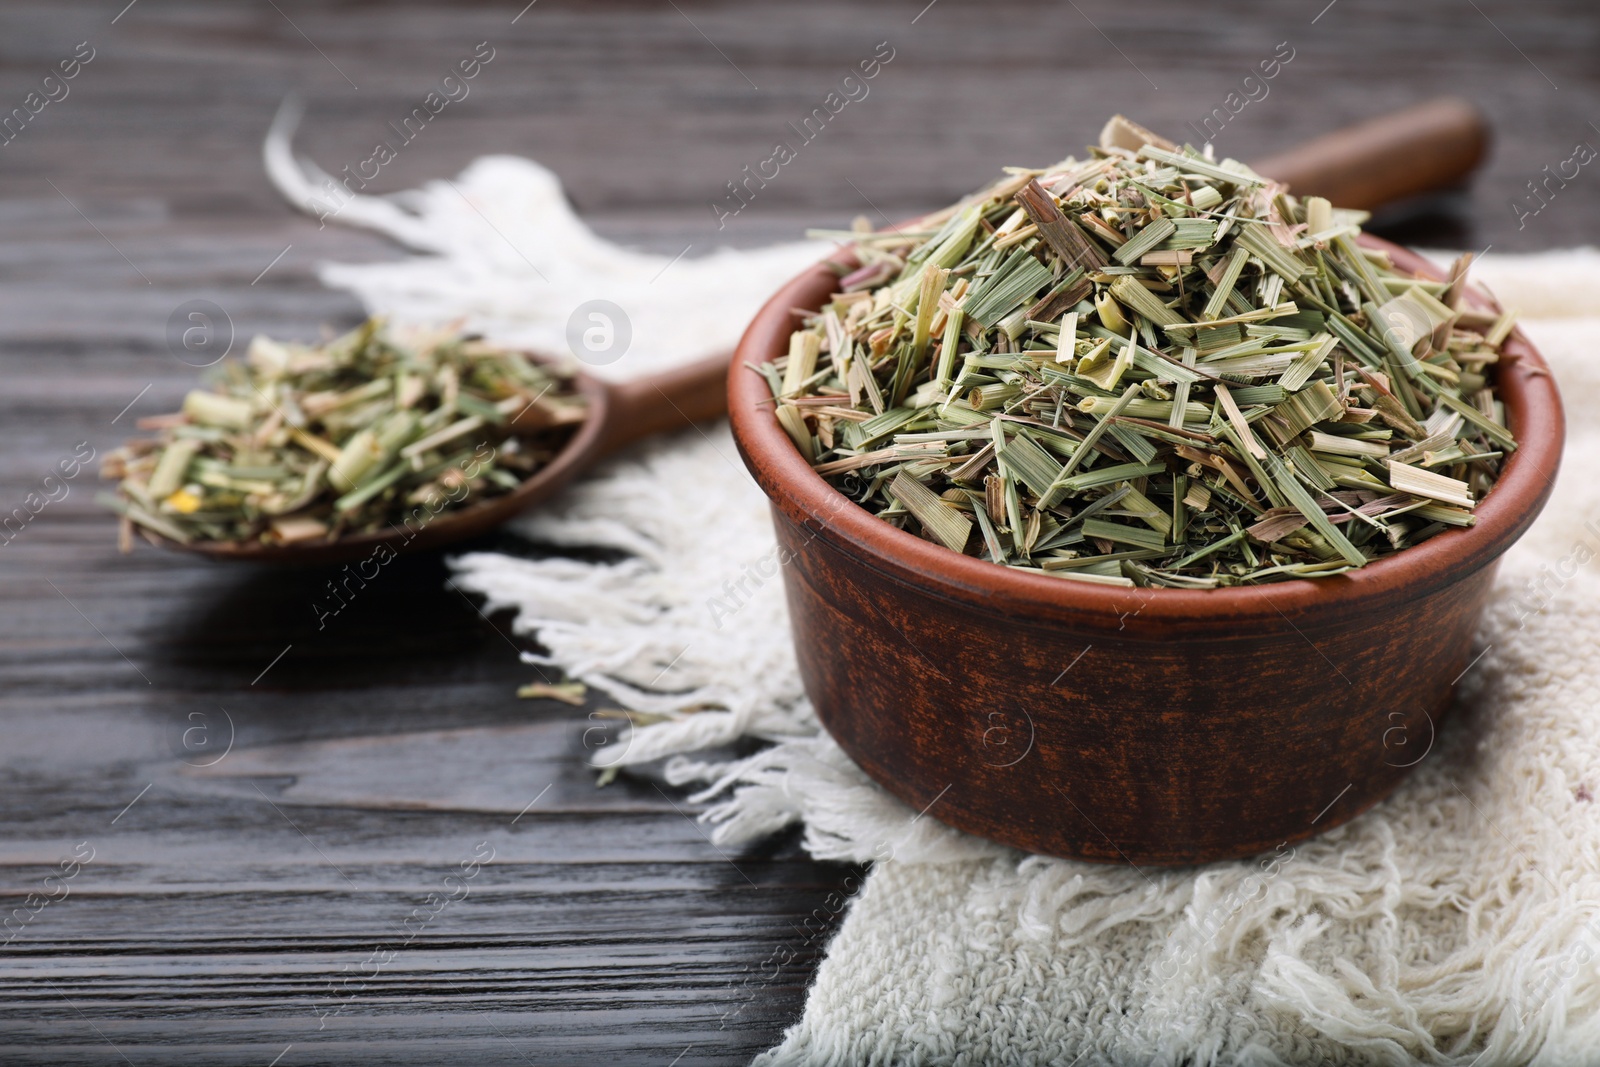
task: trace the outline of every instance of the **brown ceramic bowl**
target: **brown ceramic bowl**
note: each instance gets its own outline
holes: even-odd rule
[[[955,827],[1030,851],[1096,861],[1171,865],[1250,855],[1338,826],[1384,798],[1429,751],[1456,682],[1473,660],[1472,640],[1500,556],[1532,523],[1550,493],[1565,433],[1559,395],[1542,359],[1519,333],[1507,343],[1496,381],[1519,444],[1492,493],[1477,508],[1478,522],[1338,577],[1208,591],[1103,587],[1020,572],[949,551],[877,519],[815,475],[775,420],[766,382],[746,367],[784,354],[800,309],[818,309],[837,286],[836,272],[821,263],[777,292],[748,327],[733,361],[728,388],[733,431],[746,464],[771,501],[803,683],[825,727],[867,774],[911,806]],[[1377,239],[1362,238],[1417,275],[1440,277],[1422,258]]]

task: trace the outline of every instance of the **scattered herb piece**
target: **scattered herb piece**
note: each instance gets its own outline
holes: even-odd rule
[[[556,700],[574,706],[582,706],[586,700],[587,686],[579,682],[566,682],[564,683],[530,683],[519,687],[516,694],[519,698],[532,699],[547,699]]]

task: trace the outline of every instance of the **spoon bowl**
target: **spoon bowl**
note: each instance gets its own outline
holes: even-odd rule
[[[511,491],[453,510],[446,509],[430,515],[421,506],[412,512],[412,519],[387,531],[359,533],[335,540],[272,544],[262,542],[176,541],[145,530],[144,535],[159,547],[190,552],[223,561],[319,566],[357,561],[387,549],[395,553],[434,549],[483,534],[526,510],[550,499],[580,474],[625,445],[654,434],[679,429],[722,415],[726,410],[727,354],[722,354],[631,381],[609,382],[581,372],[574,376],[574,386],[585,402],[588,414],[553,460]],[[553,361],[529,352],[530,358],[547,363]]]

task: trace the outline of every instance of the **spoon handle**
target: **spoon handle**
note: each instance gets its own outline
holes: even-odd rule
[[[696,423],[721,417],[727,413],[727,381],[730,353],[720,354],[641,378],[607,385],[609,409],[598,454],[604,455],[652,434],[687,428]]]
[[[1488,125],[1472,103],[1456,97],[1441,97],[1352,125],[1314,139],[1251,165],[1261,174],[1289,185],[1294,194],[1324,196],[1338,207],[1369,209],[1398,199],[1460,185],[1482,159],[1488,142]]]

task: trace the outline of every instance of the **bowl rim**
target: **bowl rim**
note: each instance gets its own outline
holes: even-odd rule
[[[801,312],[816,310],[837,288],[840,270],[852,267],[853,251],[837,251],[788,282],[762,307],[743,334],[729,369],[729,414],[735,440],[748,469],[776,508],[889,577],[988,614],[1079,623],[1111,613],[1128,636],[1151,635],[1155,629],[1183,622],[1210,625],[1222,620],[1276,620],[1291,625],[1418,599],[1490,565],[1531,526],[1552,490],[1566,431],[1560,396],[1547,364],[1519,328],[1509,336],[1496,369],[1496,385],[1518,444],[1493,489],[1476,508],[1477,524],[1442,532],[1422,543],[1339,575],[1209,590],[1101,586],[1022,571],[958,553],[881,521],[818,476],[777,422],[765,378],[753,369],[787,351],[789,334],[799,327]],[[1396,267],[1418,277],[1443,281],[1445,274],[1418,254],[1364,233],[1360,243],[1389,253]],[[1468,289],[1467,298],[1476,306],[1492,309],[1498,305],[1478,289]]]

